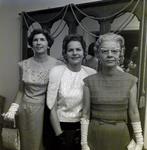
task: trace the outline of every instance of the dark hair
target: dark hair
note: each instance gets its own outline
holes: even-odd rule
[[[43,34],[46,38],[48,42],[48,46],[51,47],[52,46],[54,42],[54,37],[53,39],[52,35],[50,35],[48,31],[44,29],[34,29],[31,33],[29,37],[28,38],[28,42],[31,47],[32,47],[32,45],[33,39],[36,34]]]
[[[88,54],[92,56],[95,56],[95,51],[94,46],[95,48],[95,42],[94,42],[90,44],[88,48]]]
[[[70,35],[66,35],[63,40],[62,47],[62,54],[65,60],[67,58],[65,57],[67,50],[67,46],[69,42],[73,41],[77,41],[81,43],[84,53],[84,57],[85,59],[87,54],[86,51],[86,43],[83,38],[84,37],[78,34],[68,34]]]

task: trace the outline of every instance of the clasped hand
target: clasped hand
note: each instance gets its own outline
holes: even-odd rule
[[[13,121],[15,117],[16,112],[10,112],[8,111],[7,113],[3,113],[2,115],[4,119],[5,120],[9,121]]]
[[[4,118],[4,120],[13,121],[14,121],[16,113],[17,112],[19,108],[19,104],[15,103],[12,103],[7,113],[3,113],[2,115]]]

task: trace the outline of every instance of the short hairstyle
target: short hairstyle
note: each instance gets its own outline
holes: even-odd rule
[[[106,41],[115,41],[119,43],[121,48],[120,55],[123,53],[124,53],[125,48],[124,44],[125,44],[124,38],[120,35],[112,33],[107,33],[103,35],[100,35],[99,39],[96,41],[95,46],[98,52],[99,52],[99,49],[102,43]]]
[[[51,47],[52,46],[54,42],[54,37],[53,39],[52,35],[50,35],[48,31],[44,29],[34,29],[31,33],[29,37],[28,38],[28,42],[31,47],[32,47],[32,45],[33,39],[36,34],[43,34],[46,38],[48,42],[48,46]]]
[[[95,42],[93,42],[89,45],[88,50],[88,54],[92,56],[95,56],[95,51],[94,46],[95,48]]]
[[[65,55],[66,57],[67,47],[68,43],[72,41],[77,41],[81,43],[84,53],[84,57],[85,59],[87,54],[86,49],[86,43],[83,38],[84,37],[78,34],[68,34],[70,35],[66,35],[63,40],[62,47],[62,54],[65,60],[66,59]]]

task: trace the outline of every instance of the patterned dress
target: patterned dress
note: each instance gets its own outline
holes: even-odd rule
[[[24,96],[20,105],[19,114],[20,136],[21,134],[21,150],[41,150],[43,147],[42,142],[43,136],[42,138],[43,130],[43,126],[44,110],[45,96],[48,83],[49,79],[49,72],[51,68],[57,64],[57,60],[51,57],[50,56],[49,63],[50,68],[47,70],[39,71],[33,70],[30,66],[30,58],[26,60],[19,62],[19,66],[21,67],[22,71],[22,80],[24,83]]]
[[[94,75],[92,75],[84,79],[85,84],[89,87],[90,91],[91,105],[91,119],[88,132],[88,144],[90,148],[90,150],[126,150],[126,148],[130,141],[130,137],[128,129],[127,124],[126,125],[128,115],[127,115],[130,90],[135,83],[137,82],[137,78],[135,77],[130,74],[119,71],[114,75],[112,76],[107,76],[100,72]]]

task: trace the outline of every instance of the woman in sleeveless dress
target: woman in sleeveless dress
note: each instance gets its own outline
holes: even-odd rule
[[[143,144],[143,140],[141,124],[137,105],[136,100],[136,96],[137,90],[136,86],[137,78],[132,75],[118,70],[117,67],[121,52],[124,47],[124,40],[122,36],[112,33],[108,33],[103,35],[97,40],[96,45],[97,50],[102,66],[102,71],[99,72],[84,79],[85,84],[84,91],[84,104],[81,121],[81,135],[82,139],[81,143],[83,144],[82,150],[88,150],[90,147],[90,150],[126,150],[130,142],[130,135],[127,124],[127,119],[128,115],[129,115],[135,136],[136,142],[136,146],[133,150],[142,150]]]
[[[21,142],[21,150],[42,150],[43,148],[42,136],[43,132],[43,120],[44,116],[45,96],[47,87],[49,79],[49,75],[50,69],[54,66],[58,64],[58,62],[55,58],[49,57],[46,50],[50,49],[54,41],[53,37],[45,30],[43,29],[35,29],[31,34],[29,38],[28,39],[29,44],[32,48],[34,52],[34,56],[20,62],[19,63],[20,69],[21,67],[22,78],[21,77],[22,82],[20,82],[20,87],[17,93],[14,101],[8,111],[4,116],[4,119],[9,120],[13,120],[18,110],[20,130]]]

